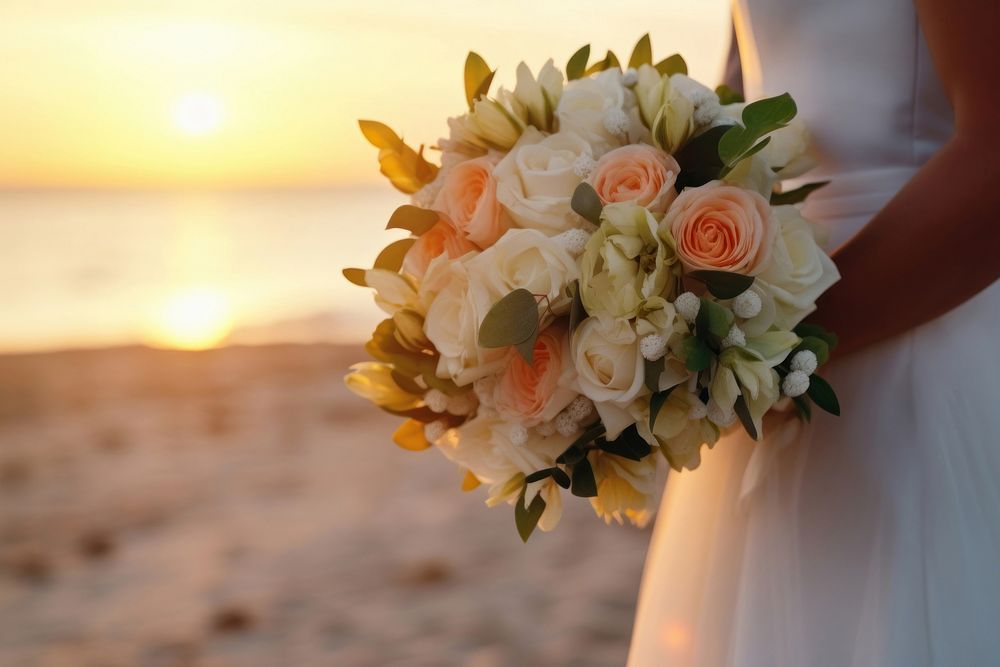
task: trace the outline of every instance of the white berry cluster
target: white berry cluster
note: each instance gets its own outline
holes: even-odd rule
[[[785,377],[782,383],[782,391],[786,396],[793,397],[800,396],[807,392],[810,384],[810,375],[817,369],[818,361],[816,354],[809,350],[801,350],[792,357],[790,366],[791,370]]]
[[[453,396],[449,396],[437,389],[431,389],[424,395],[424,401],[427,407],[434,412],[439,413],[448,413],[459,416],[471,414],[475,409],[477,405],[477,400],[473,393],[465,393]]]
[[[762,302],[759,294],[751,290],[746,290],[733,299],[732,306],[734,312],[739,318],[748,319],[758,316],[762,309]]]
[[[727,335],[722,339],[721,344],[723,348],[736,347],[740,347],[745,346],[747,341],[745,333],[740,328],[734,324],[731,327]]]
[[[563,232],[553,237],[554,240],[568,252],[571,256],[576,257],[582,255],[590,238],[591,234],[581,229],[575,228]]]
[[[583,179],[587,178],[596,166],[596,162],[588,153],[583,153],[574,161],[572,167],[575,175]]]
[[[667,353],[667,339],[663,336],[659,334],[650,334],[643,337],[640,341],[640,351],[644,359],[648,361],[654,362],[662,358]]]
[[[535,431],[543,437],[547,437],[557,432],[561,435],[568,437],[573,435],[580,431],[582,423],[586,421],[594,414],[595,408],[593,402],[583,395],[579,395],[550,422],[544,422],[535,427]]]
[[[625,111],[618,107],[613,107],[604,113],[603,122],[604,128],[612,135],[620,136],[627,134],[630,125],[629,118]]]
[[[694,322],[700,309],[700,300],[696,295],[691,292],[685,292],[676,297],[674,302],[675,310],[689,323]]]

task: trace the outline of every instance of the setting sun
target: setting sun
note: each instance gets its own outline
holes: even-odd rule
[[[208,134],[216,130],[222,122],[224,115],[224,108],[222,103],[216,95],[205,92],[188,92],[178,99],[173,108],[173,121],[176,127],[186,134],[193,135],[201,135]]]
[[[192,288],[173,294],[163,305],[157,315],[150,337],[155,344],[167,347],[194,350],[211,348],[222,342],[232,329],[233,321],[229,301],[223,293],[210,288]]]

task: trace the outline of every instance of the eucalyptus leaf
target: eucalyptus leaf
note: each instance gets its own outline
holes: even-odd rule
[[[357,286],[366,287],[368,286],[365,278],[365,270],[358,268],[344,268],[342,273],[346,279]]]
[[[597,485],[593,470],[589,460],[585,457],[572,466],[572,474],[571,493],[576,496],[581,497],[595,497],[597,494]]]
[[[529,366],[533,365],[533,355],[538,332],[537,326],[535,332],[526,340],[516,344],[514,346],[518,353]]]
[[[685,362],[685,367],[692,372],[699,372],[710,367],[713,354],[704,341],[696,336],[691,336],[682,342],[682,352]]]
[[[531,292],[522,288],[513,291],[495,303],[485,317],[479,329],[479,343],[481,347],[496,348],[521,344],[536,336],[539,326],[537,303]]]
[[[566,72],[567,80],[571,81],[583,77],[586,70],[590,55],[590,46],[588,43],[576,51],[571,57],[567,63],[566,68]]]
[[[659,379],[665,367],[665,356],[655,361],[644,360],[644,380],[645,386],[653,392],[658,391],[659,385]]]
[[[470,109],[474,107],[474,102],[484,80],[488,78],[492,78],[493,73],[483,58],[477,53],[470,51],[467,56],[464,68],[464,82],[467,101]]]
[[[526,488],[522,488],[521,494],[515,504],[515,522],[518,533],[523,542],[527,542],[535,528],[545,509],[546,504],[540,493],[534,497],[528,507],[525,507],[525,494]]]
[[[677,74],[688,75],[688,70],[686,62],[680,54],[674,54],[657,63],[655,67],[661,75],[670,76]]]
[[[375,268],[398,272],[401,268],[406,254],[417,240],[413,238],[406,238],[394,242],[381,251],[374,263]]]
[[[822,181],[820,182],[808,183],[787,192],[773,193],[770,198],[770,203],[774,206],[796,204],[805,200],[809,194],[827,185],[831,181]]]
[[[588,221],[595,225],[600,225],[600,218],[603,208],[603,204],[598,194],[590,184],[582,181],[575,189],[571,199],[571,209]]]
[[[715,90],[716,94],[718,95],[720,104],[725,105],[745,102],[744,96],[739,92],[724,84],[720,84]]]
[[[837,416],[841,414],[839,402],[835,392],[828,382],[814,373],[810,377],[810,384],[807,392],[810,399],[819,407],[827,412]]]
[[[751,287],[755,281],[754,277],[732,272],[713,270],[694,270],[687,275],[705,283],[710,293],[717,298],[724,299],[734,298]]]
[[[637,69],[644,64],[652,65],[652,50],[650,37],[647,32],[639,39],[634,48],[628,63],[628,67]]]
[[[439,214],[434,211],[411,205],[402,205],[394,211],[385,229],[403,229],[409,231],[414,235],[419,236],[430,230],[439,220]]]
[[[787,125],[797,113],[795,102],[787,92],[778,96],[764,99],[748,104],[742,111],[742,125],[732,126],[719,141],[719,157],[729,169],[745,157],[747,153],[753,149],[757,141],[766,135]]]
[[[736,414],[747,433],[754,441],[760,438],[754,423],[744,396],[742,394],[737,396],[734,406]]]
[[[659,412],[666,403],[670,395],[676,386],[666,389],[666,390],[654,393],[650,398],[649,405],[649,425],[650,431],[653,431]]]

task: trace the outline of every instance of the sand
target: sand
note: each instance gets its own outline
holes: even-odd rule
[[[624,664],[648,532],[599,522],[585,501],[568,497],[563,522],[553,534],[536,533],[526,546],[515,533],[510,507],[486,509],[483,489],[461,494],[459,471],[434,450],[416,453],[396,449],[389,437],[397,421],[346,392],[340,377],[364,353],[351,347],[315,345],[229,348],[199,353],[130,348],[0,357],[0,666],[21,666],[344,665],[599,666]]]

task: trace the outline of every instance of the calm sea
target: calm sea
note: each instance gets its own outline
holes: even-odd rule
[[[405,199],[387,187],[298,191],[228,191],[222,192],[0,191],[0,351],[23,351],[150,341],[165,305],[190,292],[207,291],[221,296],[235,323],[231,341],[310,340],[358,341],[380,317],[368,291],[348,284],[339,271],[345,266],[369,266],[380,248],[398,236],[382,231],[390,214]]]

